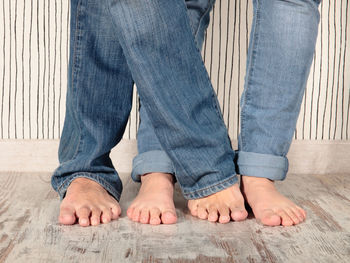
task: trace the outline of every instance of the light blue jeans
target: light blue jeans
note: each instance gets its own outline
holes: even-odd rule
[[[236,157],[237,172],[246,176],[262,177],[274,180],[284,180],[288,170],[288,162],[287,155],[293,136],[314,52],[319,22],[318,0],[253,0],[254,8],[254,13],[248,53],[244,91],[241,98],[241,122],[238,151]],[[134,158],[132,177],[135,181],[140,181],[140,175],[152,172],[160,172],[177,174],[173,164],[157,138],[146,111],[141,107],[140,117],[141,121],[138,133],[138,147],[139,155]],[[207,12],[202,12],[203,20],[199,19],[192,20],[195,28],[197,43],[201,44],[208,21]],[[209,10],[210,6],[209,0],[201,1],[203,10]],[[141,106],[143,102],[141,97]]]
[[[52,178],[52,186],[63,198],[70,183],[78,177],[88,178],[101,184],[115,199],[119,200],[122,190],[122,183],[109,156],[111,150],[122,138],[132,105],[132,89],[135,81],[139,92],[144,112],[146,112],[156,137],[169,158],[173,169],[185,197],[189,199],[201,198],[222,190],[236,183],[237,179],[234,162],[235,154],[231,147],[226,127],[223,121],[218,102],[194,39],[185,0],[71,0],[71,28],[69,69],[65,119],[59,147],[59,166],[54,172]],[[201,0],[186,1],[195,20],[203,17],[202,27],[208,23],[208,7],[202,8],[203,4],[209,2]],[[202,34],[199,38],[203,40],[203,29],[197,35]]]

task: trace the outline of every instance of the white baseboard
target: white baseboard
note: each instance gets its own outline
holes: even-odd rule
[[[58,159],[58,154],[59,140],[13,140],[0,140],[0,171],[33,172],[51,172],[55,170],[59,164]],[[111,156],[114,165],[119,172],[130,172],[131,170],[133,157],[137,154],[136,140],[122,140],[111,152]]]
[[[350,173],[350,141],[308,141],[298,140],[293,142],[288,157],[290,165],[289,168],[289,173],[306,174],[326,174],[335,173],[339,174],[346,173]],[[0,140],[0,172],[14,171],[17,172],[52,172],[58,165],[58,159],[57,155],[59,140]],[[120,144],[112,150],[111,157],[118,172],[127,173],[131,172],[132,162],[133,157],[137,154],[136,140],[122,140]],[[238,142],[232,142],[235,148]]]

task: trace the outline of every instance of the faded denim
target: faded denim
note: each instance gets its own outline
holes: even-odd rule
[[[142,102],[141,100],[140,113],[140,124],[137,135],[138,155],[134,158],[133,163],[132,177],[135,182],[141,182],[140,176],[152,172],[159,172],[175,174],[175,171],[172,162],[166,153],[162,148],[160,143],[155,133],[150,120],[148,117],[147,113],[142,106]],[[195,38],[196,43],[198,48],[201,49],[203,44],[205,33],[210,21],[210,12],[214,4],[215,0],[191,0],[186,2],[187,8],[192,30]]]
[[[284,180],[288,170],[288,162],[287,155],[293,136],[314,52],[318,29],[319,19],[318,5],[321,1],[313,0],[253,0],[254,13],[247,59],[247,64],[244,90],[241,99],[241,130],[238,141],[239,146],[236,157],[237,172],[241,175],[268,178],[272,180]],[[141,122],[138,134],[138,145],[139,155],[134,158],[132,176],[135,181],[139,181],[142,174],[154,172],[176,173],[171,161],[157,140],[147,114],[141,107]],[[201,43],[207,21],[205,18],[205,23],[195,21],[194,27],[198,27],[200,33],[196,35],[197,43]],[[206,4],[202,1],[202,6],[210,6],[209,0],[206,0]]]

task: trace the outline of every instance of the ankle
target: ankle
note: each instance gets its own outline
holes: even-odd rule
[[[244,187],[274,187],[274,181],[267,178],[260,177],[246,176],[242,175],[242,179],[241,180]]]
[[[141,178],[141,183],[146,183],[150,181],[164,182],[168,182],[172,184],[172,186],[175,182],[175,180],[174,175],[167,173],[161,173],[153,172],[155,173],[150,173],[142,175]]]

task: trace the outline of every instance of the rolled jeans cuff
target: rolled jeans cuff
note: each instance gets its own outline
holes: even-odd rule
[[[174,174],[175,173],[173,165],[170,159],[164,151],[158,150],[153,150],[155,151],[150,151],[142,153],[136,156],[133,160],[133,168],[131,176],[135,182],[141,182],[141,176],[148,173],[154,172]]]
[[[115,187],[101,178],[106,175],[104,174],[95,173],[83,172],[79,172],[73,174],[60,185],[57,190],[61,200],[65,197],[67,189],[74,179],[79,178],[86,178],[94,181],[102,186],[111,195],[119,202],[121,194],[117,191]]]
[[[288,169],[289,163],[288,165],[288,160],[286,157],[273,155],[250,152],[238,151],[237,154],[237,170],[239,174],[246,176],[258,177],[267,178],[271,180],[285,180]]]

